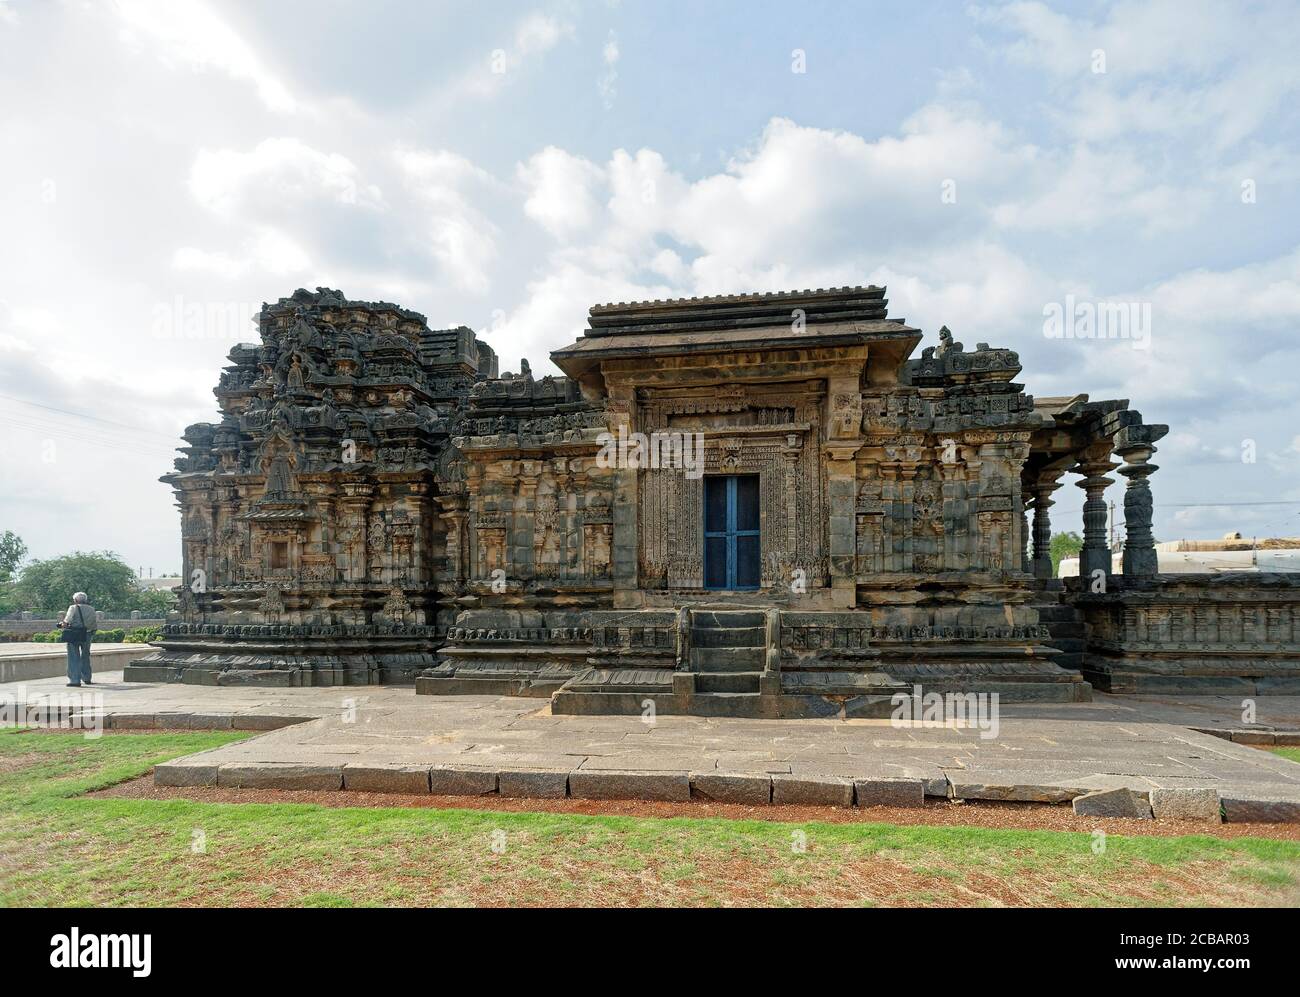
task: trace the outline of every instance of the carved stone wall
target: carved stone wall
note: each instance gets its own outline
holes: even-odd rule
[[[799,570],[812,586],[826,585],[827,565],[824,536],[827,513],[819,449],[824,392],[820,384],[737,385],[716,389],[669,389],[649,391],[638,403],[637,428],[648,436],[655,433],[700,434],[704,443],[702,474],[757,474],[759,479],[760,547],[762,554],[761,589],[783,588]],[[681,468],[658,468],[639,471],[639,579],[645,589],[700,590],[704,586],[703,476],[688,476]]]
[[[446,621],[439,622],[440,591],[446,587],[448,529],[438,501],[456,491],[456,475],[446,473],[445,455],[472,386],[486,371],[495,374],[495,357],[468,329],[430,330],[422,315],[385,302],[348,301],[341,293],[320,287],[264,306],[258,320],[260,343],[236,345],[216,390],[222,421],[188,427],[182,456],[163,480],[173,487],[181,511],[184,584],[178,617],[165,628],[160,653],[133,663],[128,678],[181,678],[187,681],[266,681],[275,684],[344,684],[408,678],[430,664]],[[289,627],[290,646],[253,651],[231,647],[259,627]],[[358,629],[374,639],[358,643]]]
[[[1104,592],[1092,592],[1087,579],[1066,579],[1066,601],[1081,611],[1088,630],[1083,673],[1102,689],[1117,692],[1173,692],[1223,695],[1300,694],[1300,575],[1245,573],[1207,575],[1184,574],[1134,578],[1111,576]]]

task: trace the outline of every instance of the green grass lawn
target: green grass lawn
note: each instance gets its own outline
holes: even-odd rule
[[[1296,903],[1300,845],[1259,839],[1108,837],[1099,854],[1089,834],[941,827],[613,817],[419,808],[343,808],[296,804],[228,804],[84,797],[83,793],[143,774],[163,760],[228,743],[244,735],[228,732],[107,735],[96,740],[73,734],[4,730],[0,732],[0,903],[7,905],[284,905],[453,904],[891,905],[946,904],[1190,905]]]
[[[1293,761],[1300,762],[1300,747],[1275,747],[1270,749],[1274,753]]]

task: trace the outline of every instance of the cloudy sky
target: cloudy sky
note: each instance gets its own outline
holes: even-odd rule
[[[419,309],[435,324],[467,324],[486,335],[509,369],[552,370],[547,352],[574,339],[592,302],[865,283],[887,284],[892,311],[933,336],[944,323],[971,349],[980,340],[1020,351],[1028,392],[1129,398],[1149,421],[1171,424],[1154,478],[1157,538],[1300,534],[1300,191],[1300,13],[1295,2],[957,3],[456,3],[121,0],[110,3],[0,1],[0,528],[18,531],[37,557],[104,547],[155,573],[178,567],[178,522],[162,474],[181,428],[216,415],[211,391],[229,347],[248,338],[260,303],[318,284]],[[1150,309],[1143,341],[1049,338],[1045,311],[1107,303]],[[1080,490],[1060,491],[1055,526],[1079,530]]]

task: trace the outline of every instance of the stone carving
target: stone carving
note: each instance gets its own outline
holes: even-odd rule
[[[165,632],[158,656],[131,667],[139,677],[179,677],[190,670],[292,671],[294,684],[339,684],[419,678],[422,690],[551,694],[588,669],[602,674],[584,708],[608,695],[709,695],[718,680],[655,679],[655,668],[697,673],[714,646],[752,670],[728,682],[768,704],[813,687],[835,704],[904,679],[940,680],[954,687],[1032,689],[1048,698],[1079,698],[1086,692],[1077,674],[1052,665],[1034,605],[1042,545],[1050,536],[1045,485],[1073,466],[1084,475],[1086,558],[1110,561],[1096,516],[1115,452],[1128,479],[1125,572],[1150,571],[1151,456],[1161,433],[1121,401],[1035,400],[1013,381],[1021,369],[1017,353],[980,343],[969,353],[947,328],[913,360],[922,333],[889,316],[881,287],[594,306],[582,340],[551,355],[565,375],[498,375],[496,355],[467,328],[430,329],[423,316],[390,303],[352,300],[332,289],[301,290],[262,307],[256,343],[235,345],[217,388],[221,421],[188,427],[170,484],[181,507],[183,570],[205,569],[208,591],[183,596],[180,620]],[[690,438],[693,467],[653,467],[627,458],[609,438]],[[703,529],[707,478],[737,474],[728,529],[706,542]],[[728,594],[705,587],[716,556],[756,565],[757,589]],[[1215,615],[1136,615],[1132,623],[1176,634],[1214,632]],[[1240,616],[1242,634],[1282,633],[1289,619],[1270,605]],[[798,308],[807,328],[792,331],[789,315]]]

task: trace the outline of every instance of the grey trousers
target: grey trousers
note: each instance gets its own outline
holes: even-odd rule
[[[79,684],[92,681],[91,654],[91,639],[77,642],[70,641],[66,643],[68,664],[67,670],[69,684]]]

